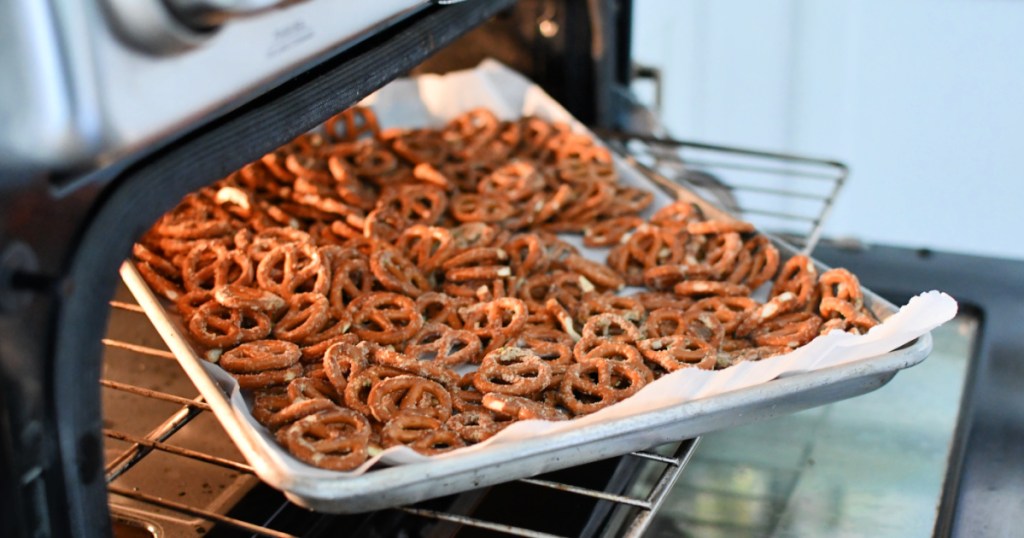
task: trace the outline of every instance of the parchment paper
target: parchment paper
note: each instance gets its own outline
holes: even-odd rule
[[[395,465],[445,458],[452,458],[529,438],[576,428],[585,428],[596,423],[632,416],[768,382],[781,377],[871,358],[896,349],[951,319],[957,311],[957,304],[949,295],[936,291],[923,293],[913,298],[896,313],[864,335],[835,332],[825,335],[790,353],[759,362],[744,362],[720,371],[685,369],[664,376],[624,401],[593,414],[565,422],[526,421],[515,423],[485,442],[433,457],[423,456],[405,447],[391,448],[376,456],[354,471],[343,473],[315,468],[292,458],[250,414],[247,403],[233,378],[218,366],[203,360],[193,351],[182,345],[184,330],[174,314],[146,306],[158,303],[152,293],[140,287],[141,279],[131,275],[135,268],[125,264],[126,282],[158,327],[174,353],[184,360],[199,361],[207,375],[229,396],[233,413],[252,428],[246,440],[263,445],[273,461],[259,464],[277,467],[276,471],[305,479],[336,479],[363,474],[379,463]],[[374,108],[382,127],[435,127],[460,114],[477,107],[487,107],[502,119],[513,119],[526,115],[570,123],[576,130],[585,131],[560,105],[523,77],[497,62],[488,60],[472,70],[395,81],[366,99],[363,104]],[[652,211],[671,202],[672,198],[647,181],[642,175],[620,163],[620,182],[652,190],[656,196]],[[606,249],[585,249],[577,236],[564,236],[592,259],[605,261]]]

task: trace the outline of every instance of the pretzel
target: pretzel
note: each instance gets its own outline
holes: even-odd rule
[[[685,310],[681,310],[670,306],[671,307],[660,308],[650,311],[647,318],[641,326],[640,333],[645,336],[652,338],[679,335],[686,333],[688,329],[688,321]]]
[[[339,342],[329,347],[322,357],[322,363],[324,372],[337,393],[344,394],[350,378],[358,374],[368,367],[368,363],[362,350],[357,347],[352,343],[343,343]]]
[[[265,423],[266,426],[273,431],[306,417],[330,410],[339,409],[335,403],[326,397],[321,396],[316,398],[309,398],[293,399],[290,404],[268,417]],[[289,387],[297,381],[309,378],[297,378],[289,383]]]
[[[625,235],[639,227],[644,222],[641,218],[634,216],[622,216],[601,221],[586,227],[583,230],[583,244],[589,247],[602,247],[611,246],[619,243]]]
[[[329,305],[329,313],[336,318],[344,317],[348,304],[357,298],[373,290],[376,283],[368,261],[362,258],[350,258],[338,261],[334,268],[331,283],[331,288],[328,295]]]
[[[422,328],[423,320],[417,311],[413,300],[406,296],[388,292],[370,292],[358,297],[348,305],[348,309],[352,317],[352,332],[363,339],[382,344],[396,344],[407,340],[416,334]]]
[[[795,308],[801,308],[810,304],[817,290],[817,271],[812,262],[806,255],[795,255],[784,264],[774,282],[770,295],[775,297],[789,291],[795,295]]]
[[[321,468],[339,471],[349,471],[355,469],[367,459],[368,449],[369,427],[365,417],[355,411],[348,409],[338,408],[321,414],[301,419],[289,426],[284,435],[285,443],[291,454],[302,461]]]
[[[688,224],[703,219],[702,211],[695,205],[689,202],[683,201],[676,201],[669,205],[662,207],[650,218],[650,224],[668,228],[681,228],[685,230]]]
[[[453,329],[436,323],[427,323],[418,335],[407,344],[405,351],[407,355],[418,360],[430,359],[446,366],[453,366],[478,363],[482,357],[483,347],[478,337],[471,332],[464,330]]]
[[[442,423],[451,416],[452,408],[451,396],[445,388],[436,382],[421,377],[410,375],[400,375],[380,380],[370,388],[367,403],[374,418],[382,422],[387,422],[401,412],[414,411],[437,419]]]
[[[481,179],[476,190],[482,195],[502,196],[512,202],[517,202],[527,199],[544,187],[544,179],[535,166],[525,161],[514,161],[498,168]]]
[[[242,311],[225,308],[214,301],[207,301],[194,311],[188,321],[188,328],[191,335],[203,345],[215,348],[227,348],[238,344],[242,339]]]
[[[430,291],[416,297],[415,308],[426,323],[437,323],[444,324],[454,329],[460,329],[463,325],[462,321],[458,314],[458,308],[465,306],[464,302],[443,293]]]
[[[278,340],[261,340],[242,344],[222,354],[219,362],[220,366],[229,372],[245,374],[287,368],[297,363],[301,355],[298,346],[292,343]]]
[[[793,348],[802,346],[819,334],[819,330],[822,322],[820,317],[815,314],[807,312],[794,312],[776,317],[762,324],[751,333],[750,337],[758,346],[779,346]]]
[[[505,297],[467,307],[459,312],[464,321],[464,328],[479,337],[483,341],[487,341],[485,351],[490,351],[503,345],[521,332],[526,323],[527,309],[525,304],[520,299]]]
[[[735,284],[744,284],[753,290],[772,279],[778,269],[779,263],[779,254],[777,249],[772,245],[767,237],[763,235],[756,235],[745,242],[742,249],[738,255],[732,273],[727,276],[726,281]]]
[[[373,416],[368,401],[371,389],[374,385],[384,379],[408,374],[407,372],[386,366],[370,365],[349,376],[344,391],[344,399],[346,406],[368,416]]]
[[[653,372],[644,364],[643,358],[639,350],[633,345],[620,342],[603,342],[585,352],[579,360],[582,362],[595,359],[600,359],[627,364],[643,374],[646,383],[654,380]]]
[[[640,332],[637,326],[622,316],[616,314],[604,313],[590,318],[584,325],[581,333],[582,339],[596,339],[633,344],[640,339]]]
[[[270,312],[278,312],[284,309],[287,304],[283,298],[271,292],[251,287],[236,285],[226,285],[214,288],[213,298],[221,305],[231,309],[254,310]]]
[[[749,296],[750,290],[747,286],[718,281],[706,280],[688,280],[676,283],[673,287],[674,292],[679,295],[691,297],[726,296]]]
[[[273,333],[277,338],[290,341],[302,341],[319,332],[328,322],[328,299],[321,294],[309,292],[307,293],[297,293],[288,298],[288,309],[280,320],[274,326]]]
[[[395,249],[386,247],[382,247],[374,250],[370,257],[370,269],[377,281],[386,289],[414,297],[431,290],[432,286],[422,272],[407,258]]]
[[[460,193],[452,197],[450,210],[454,218],[461,222],[473,222],[496,223],[508,218],[514,214],[515,210],[508,199],[495,195],[484,195],[472,193]]]
[[[729,296],[725,297],[709,297],[695,302],[686,311],[691,318],[704,312],[714,315],[718,321],[722,323],[726,332],[731,333],[737,331],[737,327],[746,320],[759,307],[758,303],[749,297],[737,296]],[[755,320],[760,314],[753,314]]]
[[[609,313],[618,315],[635,324],[641,323],[646,315],[646,308],[637,298],[619,296],[609,293],[588,293],[583,296],[577,308],[576,317],[581,323],[597,314]]]
[[[464,440],[469,443],[478,443],[484,441],[496,434],[509,424],[509,421],[502,422],[495,419],[489,410],[485,409],[466,410],[453,415],[445,422],[444,427],[456,433]]]
[[[684,368],[694,367],[702,369],[712,369],[717,361],[717,353],[710,344],[702,340],[680,335],[671,335],[642,340],[637,343],[637,348],[646,360],[653,362],[666,371],[671,372]]]
[[[499,393],[517,395],[525,395],[536,394],[550,385],[552,380],[551,366],[534,353],[526,349],[510,347],[502,347],[488,353],[484,358],[474,376],[473,384],[480,393]]]
[[[324,128],[327,135],[335,140],[351,142],[367,135],[374,136],[379,132],[379,128],[376,116],[370,107],[352,107],[339,113],[325,121]]]
[[[261,288],[272,292],[286,299],[295,293],[306,291],[322,294],[326,293],[330,285],[330,275],[328,267],[324,264],[319,252],[309,243],[285,243],[271,249],[260,261],[256,271],[256,279]]]
[[[527,277],[533,274],[545,271],[548,266],[547,255],[542,240],[538,235],[530,233],[523,233],[512,237],[501,247],[508,259],[508,263],[513,274],[521,278]]]
[[[568,420],[570,415],[559,409],[525,397],[499,393],[488,393],[483,396],[482,403],[484,407],[494,412],[520,420],[527,420],[536,419],[554,421]]]
[[[646,384],[645,377],[640,371],[626,363],[601,359],[590,359],[571,365],[566,372],[560,387],[560,397],[565,406],[577,416],[595,412],[634,394]]]
[[[625,284],[624,279],[613,270],[606,266],[582,257],[578,255],[572,255],[567,257],[564,263],[568,270],[578,273],[584,277],[590,282],[602,288],[614,290],[621,289]]]
[[[445,279],[452,282],[461,282],[485,280],[492,280],[511,276],[512,272],[511,268],[507,265],[509,258],[508,254],[503,249],[491,247],[480,247],[466,250],[451,257],[442,264]]]
[[[285,385],[303,374],[303,368],[301,364],[296,364],[282,369],[266,370],[249,374],[233,374],[240,388],[244,390],[254,390],[279,385]]]
[[[395,245],[400,252],[404,252],[422,273],[427,274],[441,267],[443,263],[455,253],[455,249],[451,234],[446,228],[416,224],[406,229],[399,236]]]

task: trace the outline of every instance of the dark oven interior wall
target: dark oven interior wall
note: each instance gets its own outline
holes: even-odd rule
[[[3,255],[0,321],[0,373],[4,387],[0,420],[0,450],[5,498],[19,501],[0,505],[4,536],[110,534],[103,469],[99,380],[102,335],[121,260],[128,255],[132,242],[162,214],[189,192],[214,181],[315,126],[391,80],[408,72],[424,59],[515,2],[511,0],[494,0],[431,8],[298,75],[252,101],[163,146],[160,150],[125,166],[62,176],[6,173],[1,188],[0,251]]]

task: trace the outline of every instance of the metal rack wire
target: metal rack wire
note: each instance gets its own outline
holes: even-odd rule
[[[848,175],[848,168],[841,162],[792,154],[769,152],[607,130],[598,130],[599,134],[631,164],[638,168],[654,181],[664,186],[681,185],[727,212],[752,222],[760,230],[782,235],[809,254],[819,240],[824,223]]]
[[[278,528],[274,514],[287,509],[290,503],[281,496],[270,516],[256,522],[233,514],[230,506],[258,484],[251,466],[244,462],[213,417],[209,407],[199,396],[188,397],[190,386],[187,378],[151,330],[148,320],[137,305],[125,300],[113,300],[109,336],[103,340],[106,347],[104,378],[100,381],[105,400],[106,476],[115,526],[148,535],[176,536],[225,530],[258,536],[293,536],[292,532]],[[611,492],[543,478],[526,478],[518,483],[604,503],[608,522],[602,525],[600,536],[641,536],[695,450],[696,439],[628,455],[644,478],[626,492]],[[499,535],[530,537],[558,536],[520,524],[511,524],[474,515],[472,510],[439,509],[427,503],[393,509],[399,514],[436,521],[452,529],[467,528]],[[198,495],[174,483],[184,477],[212,473],[216,476],[205,481]],[[308,517],[323,520],[341,516],[317,515]],[[156,470],[156,487],[145,483],[153,480]],[[216,488],[207,482],[221,479]],[[128,381],[113,378],[128,377]]]

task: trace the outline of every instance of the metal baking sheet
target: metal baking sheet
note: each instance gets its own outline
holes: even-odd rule
[[[743,363],[720,372],[683,370],[661,378],[627,400],[598,413],[567,422],[551,423],[536,421],[515,424],[487,442],[434,457],[421,456],[404,448],[361,474],[326,471],[300,463],[275,443],[271,435],[252,418],[232,378],[217,366],[202,359],[191,346],[180,321],[146,285],[130,262],[122,265],[122,278],[258,476],[300,505],[324,512],[352,513],[405,504],[571,466],[855,396],[884,385],[899,370],[921,362],[931,350],[930,329],[955,314],[955,301],[936,292],[921,296],[881,326],[873,338],[833,333],[785,356],[756,363]],[[529,114],[565,121],[573,121],[560,106],[540,90],[500,64],[486,62],[475,70],[396,81],[369,100],[384,126],[400,126],[411,118],[435,124],[477,106],[488,106],[503,118]],[[656,205],[664,205],[673,199],[636,171],[619,162],[623,183],[645,186],[656,193]],[[884,317],[896,313],[895,307],[865,289],[867,306]],[[793,254],[789,246],[779,243],[784,255]],[[450,83],[463,90],[452,94]]]

